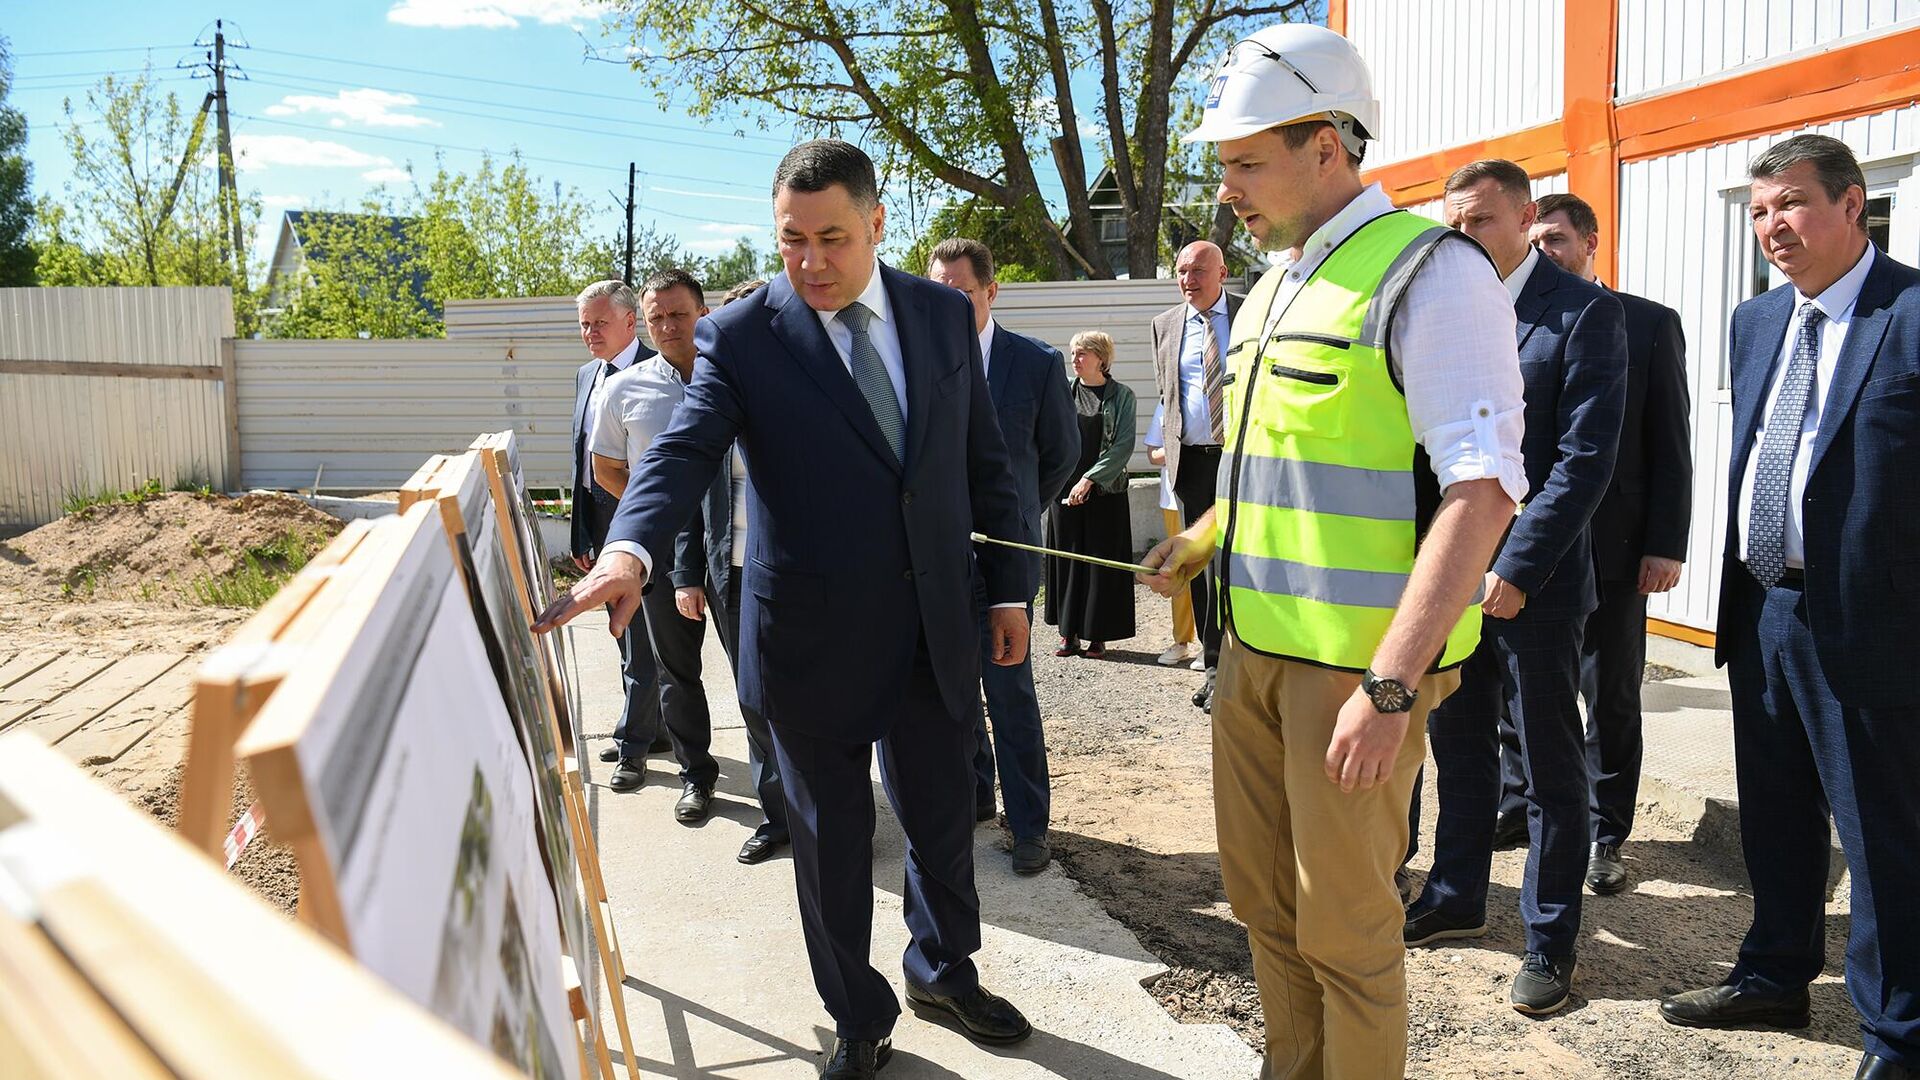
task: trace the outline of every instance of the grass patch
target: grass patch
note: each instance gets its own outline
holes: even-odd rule
[[[165,486],[157,479],[150,479],[134,489],[121,491],[105,489],[94,492],[78,492],[68,495],[61,504],[66,514],[86,516],[96,507],[118,505],[133,505],[146,502],[172,492],[185,492],[205,497],[212,494],[211,486],[196,476],[178,481],[170,488]]]
[[[301,570],[328,541],[323,534],[295,529],[266,543],[249,548],[234,568],[221,575],[202,575],[191,582],[187,589],[188,598],[199,605],[256,609],[265,603],[290,579]]]
[[[98,585],[98,575],[94,567],[84,564],[71,572],[61,586],[61,595],[63,599],[85,599],[91,597]]]

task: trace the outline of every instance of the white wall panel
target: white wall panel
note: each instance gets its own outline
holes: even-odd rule
[[[14,532],[60,517],[64,500],[73,495],[133,489],[147,482],[230,485],[223,382],[216,378],[162,378],[127,375],[0,374],[0,529]],[[161,365],[204,369],[220,367],[220,339],[233,336],[232,296],[226,288],[0,288],[0,360],[76,364]]]
[[[1719,383],[1732,297],[1739,294],[1738,270],[1728,267],[1731,229],[1743,228],[1743,218],[1729,210],[1728,189],[1744,192],[1743,174],[1749,160],[1767,146],[1797,132],[1785,132],[1628,164],[1620,172],[1619,288],[1659,301],[1677,310],[1685,330],[1692,397],[1694,457],[1693,522],[1686,569],[1676,590],[1653,598],[1649,610],[1654,617],[1710,630],[1714,624],[1727,506],[1727,471],[1730,448],[1731,400]],[[1864,162],[1920,151],[1920,107],[1911,107],[1808,129],[1843,139]],[[1912,263],[1920,251],[1894,251],[1895,257]]]
[[[1347,34],[1370,66],[1383,117],[1380,143],[1368,154],[1370,167],[1559,120],[1563,96],[1563,0],[1353,0],[1348,5]]]
[[[1616,96],[1630,98],[1780,60],[1920,22],[1920,0],[1620,0]]]

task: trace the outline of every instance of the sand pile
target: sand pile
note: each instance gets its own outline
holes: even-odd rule
[[[237,497],[175,492],[138,502],[103,504],[83,509],[9,541],[0,542],[0,583],[34,594],[81,598],[114,598],[165,601],[190,597],[194,582],[224,578],[246,567],[250,555],[256,564],[284,564],[289,552],[316,549],[341,530],[343,522],[290,496],[258,492]]]

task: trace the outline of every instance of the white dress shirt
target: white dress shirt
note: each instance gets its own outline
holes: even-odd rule
[[[1529,245],[1527,255],[1513,272],[1501,281],[1509,293],[1512,303],[1517,303],[1541,257],[1539,249]]]
[[[1783,385],[1785,373],[1800,330],[1800,306],[1810,299],[1826,316],[1818,327],[1819,347],[1814,378],[1791,471],[1784,527],[1783,550],[1787,567],[1804,568],[1804,545],[1802,504],[1815,441],[1819,433],[1824,404],[1855,309],[1856,302],[1875,255],[1874,245],[1870,242],[1855,265],[1817,297],[1807,297],[1796,288],[1793,293],[1793,310],[1775,360],[1740,486],[1738,509],[1741,560],[1746,561],[1750,518],[1754,484],[1767,425]]]
[[[877,258],[867,285],[856,301],[864,306],[873,316],[869,323],[869,337],[880,358],[892,385],[904,426],[908,421],[902,348]],[[852,329],[837,318],[839,313],[815,310],[815,314],[820,320],[848,372],[852,374]]]
[[[1231,327],[1227,312],[1226,292],[1224,288],[1206,313],[1202,313],[1190,304],[1184,305],[1184,316],[1178,368],[1183,429],[1181,439],[1182,445],[1218,445],[1212,434],[1212,424],[1205,384],[1204,341],[1203,319],[1212,321],[1216,341],[1217,359],[1224,373],[1225,357],[1231,334]]]
[[[1464,244],[1442,242],[1410,280],[1390,330],[1389,355],[1404,390],[1411,427],[1427,454],[1441,490],[1459,481],[1495,478],[1517,505],[1529,492],[1521,446],[1524,433],[1524,385],[1519,371],[1513,301],[1486,257]],[[1371,185],[1306,240],[1297,259],[1283,252],[1269,273],[1284,274],[1271,311],[1282,312],[1329,253],[1364,224],[1395,209],[1378,184]]]
[[[995,321],[990,317],[987,322],[984,329],[980,331],[979,336],[980,347],[983,364],[983,375],[990,373],[991,353],[991,348],[996,329]]]
[[[597,372],[588,397],[583,424],[586,445],[589,449],[580,462],[581,480],[586,489],[592,491],[591,450],[593,446],[605,388],[613,376],[624,371],[633,364],[641,345],[637,337],[609,361],[604,358],[595,358],[611,363],[614,369],[612,373]]]
[[[626,462],[630,470],[637,469],[640,459],[655,438],[665,431],[685,393],[686,386],[677,369],[665,357],[655,356],[603,380],[597,417],[590,443],[593,454]]]
[[[1159,467],[1159,507],[1164,510],[1178,511],[1181,507],[1173,491],[1168,468],[1164,464]],[[1150,449],[1164,447],[1164,404],[1157,405],[1148,430],[1143,440],[1143,444]]]

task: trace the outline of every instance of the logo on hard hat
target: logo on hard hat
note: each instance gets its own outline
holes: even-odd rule
[[[1221,74],[1214,79],[1205,102],[1205,108],[1212,108],[1218,106],[1222,96],[1229,77],[1225,74]]]

